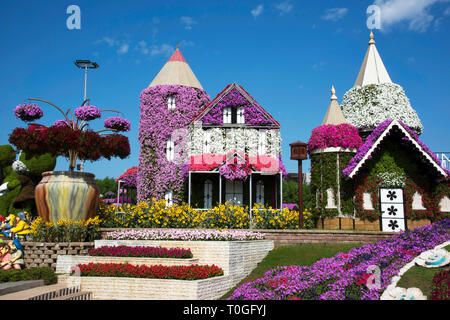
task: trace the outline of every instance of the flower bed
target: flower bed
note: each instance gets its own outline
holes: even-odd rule
[[[206,265],[202,266],[198,265],[184,266],[163,266],[159,265],[153,266],[149,266],[143,265],[137,266],[129,264],[114,264],[90,263],[88,264],[81,264],[77,266],[80,272],[80,276],[85,277],[122,277],[139,278],[168,279],[193,280],[204,279],[223,275],[223,270],[215,265],[210,266]],[[72,270],[72,274],[74,274],[75,270]]]
[[[407,231],[394,235],[390,240],[384,240],[374,244],[368,244],[350,250],[347,254],[339,253],[331,258],[324,258],[318,261],[311,266],[290,266],[278,267],[267,272],[264,277],[252,282],[247,283],[239,287],[229,299],[263,300],[280,299],[325,300],[377,300],[390,283],[392,277],[398,274],[401,268],[420,253],[433,248],[437,245],[450,239],[450,219],[446,219],[428,226]],[[380,268],[379,283],[375,282],[375,286],[366,285],[374,283],[368,280],[371,275],[370,268]]]
[[[125,246],[104,246],[97,248],[92,249],[88,255],[95,256],[102,256],[125,257],[147,257],[170,258],[192,258],[192,253],[190,249],[174,248],[149,247],[145,247]]]
[[[442,271],[436,274],[433,278],[433,286],[431,295],[431,299],[434,300],[450,300],[450,270],[442,270]]]
[[[259,240],[264,239],[264,235],[260,233],[240,230],[196,230],[165,229],[161,230],[124,230],[108,232],[106,235],[106,240],[170,240],[193,241],[236,241]]]
[[[101,226],[105,228],[184,228],[207,229],[215,228],[226,229],[248,229],[250,226],[250,213],[247,207],[240,206],[229,203],[221,204],[209,210],[195,210],[187,204],[174,204],[171,206],[166,206],[165,200],[161,200],[149,203],[142,202],[137,205],[123,205],[118,209],[114,204],[108,205],[101,203],[98,210],[98,214],[102,222]],[[283,211],[260,205],[254,205],[252,213],[252,228],[257,229],[298,229],[298,211],[283,208]],[[310,210],[306,209],[303,212],[305,221],[312,221],[312,216]],[[308,222],[306,225],[313,226],[313,223]]]

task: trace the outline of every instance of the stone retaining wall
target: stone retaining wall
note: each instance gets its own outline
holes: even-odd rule
[[[334,218],[321,218],[317,220],[316,228],[326,230],[347,230],[370,231],[381,231],[380,223],[378,220],[372,222],[367,220],[339,217]],[[407,219],[407,225],[408,229],[412,229],[426,225],[431,224],[431,221],[428,219],[415,220]]]
[[[264,258],[274,247],[274,242],[270,240],[234,241],[178,241],[140,240],[95,240],[95,247],[106,246],[117,246],[121,245],[132,246],[158,246],[168,248],[179,248],[190,249],[194,258],[198,258],[198,264],[205,265],[216,265],[223,269],[225,275],[231,275],[233,285],[238,283],[249,274]]]
[[[56,269],[58,255],[87,255],[94,246],[94,242],[82,242],[60,243],[32,242],[23,242],[21,243],[24,248],[24,260],[26,268],[39,267],[51,267]]]
[[[395,233],[389,232],[362,231],[344,230],[258,230],[265,234],[265,238],[269,240],[273,240],[275,246],[288,245],[294,245],[308,243],[369,243],[376,242],[390,238]]]
[[[94,299],[111,300],[212,300],[221,298],[232,286],[232,276],[228,275],[201,280],[183,280],[161,279],[119,278],[121,277],[86,277],[62,276],[58,277],[58,283],[63,283],[70,286],[80,285],[83,291],[91,292]]]

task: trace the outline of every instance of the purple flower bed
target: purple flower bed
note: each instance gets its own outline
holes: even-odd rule
[[[101,117],[101,113],[100,109],[95,106],[91,105],[85,105],[87,106],[83,106],[76,108],[74,112],[76,117],[81,120],[86,121],[90,121]]]
[[[126,131],[124,132],[130,131],[131,127],[131,125],[129,121],[128,120],[121,117],[111,117],[104,120],[104,126],[105,128],[112,129],[118,131]]]
[[[397,234],[386,240],[353,248],[346,254],[339,253],[330,258],[324,258],[309,266],[285,266],[272,269],[266,272],[264,277],[245,284],[236,289],[229,299],[260,300],[298,299],[305,300],[377,300],[390,283],[393,276],[397,275],[401,268],[421,253],[431,249],[440,244],[450,240],[450,219],[446,219],[436,223]],[[379,287],[369,289],[366,284],[369,276],[368,270],[369,266],[376,266],[381,270]]]
[[[25,104],[18,105],[14,110],[14,112],[15,116],[23,121],[30,122],[28,121],[33,121],[39,119],[44,116],[43,115],[43,111],[40,107],[35,104],[29,104],[25,103]]]
[[[102,256],[125,257],[142,257],[165,258],[191,258],[193,257],[192,253],[190,249],[174,248],[151,247],[131,246],[123,246],[104,246],[97,248],[92,249],[89,253],[89,255],[94,256]]]
[[[359,149],[357,154],[350,160],[349,164],[343,171],[343,176],[347,177],[368,152],[378,138],[385,130],[389,126],[393,120],[387,119],[378,125],[374,130],[367,138],[365,142]],[[437,157],[424,143],[419,140],[418,135],[403,123],[404,122],[398,121],[411,135],[416,142],[442,167],[441,161]],[[404,136],[403,140],[409,141],[409,138],[405,137]],[[444,169],[448,175],[450,172],[450,170]],[[368,159],[370,159],[373,157],[369,154]]]
[[[323,149],[331,147],[341,147],[345,149],[355,149],[359,148],[362,144],[362,140],[360,136],[357,128],[349,124],[345,124],[333,125],[322,125],[314,129],[310,138],[308,144],[307,148],[309,153],[317,149]]]

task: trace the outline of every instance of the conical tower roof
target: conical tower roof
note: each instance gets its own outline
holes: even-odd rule
[[[203,89],[200,83],[197,79],[195,75],[181,53],[177,44],[177,48],[171,57],[156,76],[151,83],[149,87],[160,85],[179,85],[191,87],[200,89],[204,90]]]
[[[371,84],[375,84],[392,83],[389,75],[386,69],[375,45],[374,37],[371,31],[369,45],[363,62],[360,69],[358,76],[354,85],[354,87],[358,86],[362,86]]]
[[[337,101],[337,96],[336,98],[334,86],[332,86],[331,91],[331,99],[330,104],[327,111],[322,123],[322,125],[327,125],[329,124],[336,125],[344,123],[348,123],[347,122]]]

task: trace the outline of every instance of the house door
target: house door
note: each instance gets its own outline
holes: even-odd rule
[[[243,181],[241,180],[237,180],[233,181],[226,181],[226,189],[225,200],[226,202],[230,202],[235,205],[243,205]]]
[[[380,199],[381,219],[381,223],[382,231],[397,232],[404,231],[406,227],[404,213],[404,206],[403,189],[399,188],[380,188]]]

